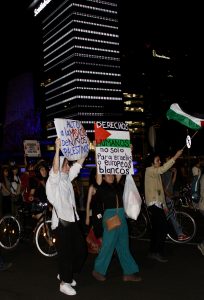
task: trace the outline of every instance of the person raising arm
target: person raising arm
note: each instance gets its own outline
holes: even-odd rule
[[[88,154],[82,158],[78,159],[71,167],[67,158],[60,155],[61,141],[58,137],[55,142],[55,153],[52,166],[46,185],[46,190],[48,201],[53,205],[52,214],[52,229],[55,230],[56,238],[56,244],[58,256],[58,273],[57,277],[60,281],[60,292],[61,292],[67,295],[74,295],[77,293],[73,286],[76,286],[76,282],[73,278],[74,274],[80,272],[87,255],[87,247],[85,238],[81,231],[79,224],[79,216],[76,209],[76,204],[73,186],[72,183],[73,179],[77,177],[84,162]]]

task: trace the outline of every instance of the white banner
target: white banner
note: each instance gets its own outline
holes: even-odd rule
[[[96,162],[97,170],[99,174],[110,174],[121,175],[134,174],[134,171],[132,157],[132,153],[130,143],[130,136],[128,126],[126,123],[120,122],[96,122],[94,125],[95,132],[96,148]]]
[[[36,140],[24,140],[23,145],[24,143],[24,152],[26,156],[31,157],[40,157],[41,155],[40,145],[38,141]]]
[[[57,119],[54,119],[55,128],[56,126],[57,135],[61,140],[61,150],[63,154],[68,160],[72,161],[80,159],[88,155],[89,149],[89,143],[86,131],[85,130],[80,121],[76,120],[64,119],[55,118]]]

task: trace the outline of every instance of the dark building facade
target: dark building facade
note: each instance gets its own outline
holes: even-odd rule
[[[121,120],[123,116],[123,106],[121,84],[120,53],[118,21],[118,1],[114,1],[88,0],[84,1],[76,0],[71,0],[59,1],[53,0],[51,1],[44,1],[43,4],[38,2],[33,9],[42,32],[42,46],[43,68],[41,84],[42,90],[41,96],[44,103],[44,118],[46,122],[45,126],[46,130],[45,137],[49,139],[56,136],[56,131],[54,125],[54,118],[64,118],[80,120],[89,134],[92,134],[94,121],[105,120]]]

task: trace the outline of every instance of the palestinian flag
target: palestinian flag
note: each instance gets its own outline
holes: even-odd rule
[[[204,127],[204,119],[201,119],[188,114],[183,111],[182,110],[177,103],[175,103],[171,105],[169,110],[167,111],[166,115],[169,120],[171,119],[177,121],[187,127],[194,130],[198,130]]]
[[[97,146],[104,147],[118,147],[122,148],[126,147],[129,148],[130,146],[130,137],[128,128],[126,124],[122,127],[120,129],[120,126],[115,128],[112,128],[108,126],[108,130],[103,128],[104,127],[97,126],[97,123],[94,123],[95,138],[96,144]],[[116,121],[114,124],[118,124]],[[121,123],[119,123],[119,124],[123,124]]]

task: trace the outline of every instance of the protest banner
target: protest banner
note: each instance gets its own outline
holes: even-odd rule
[[[87,134],[85,130],[80,121],[76,120],[66,119],[55,118],[54,121],[55,127],[57,132],[57,136],[61,139],[61,150],[63,154],[68,160],[72,161],[80,159],[86,156],[89,151],[89,142]]]
[[[40,145],[38,141],[36,140],[24,140],[23,144],[24,146],[24,152],[27,157],[40,157],[41,155]]]
[[[132,154],[130,142],[130,136],[128,126],[125,122],[109,122],[103,121],[105,122],[95,122],[94,124],[96,147],[96,164],[97,170],[99,174],[110,174],[121,175],[134,174],[134,171],[132,159]]]

